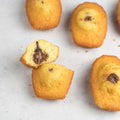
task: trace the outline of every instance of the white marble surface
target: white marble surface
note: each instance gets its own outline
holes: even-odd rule
[[[89,78],[91,66],[94,60],[98,57],[104,54],[113,55],[117,55],[120,59],[120,47],[117,46],[120,44],[120,30],[117,22],[116,15],[116,7],[118,0],[87,0],[89,1],[96,2],[103,6],[107,13],[108,19],[108,30],[106,38],[102,47],[95,49],[90,49],[82,48],[77,46],[73,43],[72,38],[69,27],[70,17],[74,8],[80,3],[85,2],[85,0],[62,0],[62,9],[63,9],[61,21],[59,27],[53,30],[43,31],[39,31],[32,29],[28,22],[25,12],[25,0],[0,0],[0,62],[0,120],[102,120],[120,120],[120,112],[110,112],[101,110],[95,107],[93,99],[91,95],[90,89]],[[40,39],[44,39],[49,41],[59,46],[60,46],[60,55],[56,63],[64,65],[69,68],[75,70],[74,78],[68,94],[65,100],[46,100],[38,98],[34,95],[33,89],[31,85],[31,70],[20,63],[19,60],[21,56],[24,52],[27,45],[33,41]],[[117,39],[114,43],[113,39]],[[88,49],[88,53],[84,52]]]

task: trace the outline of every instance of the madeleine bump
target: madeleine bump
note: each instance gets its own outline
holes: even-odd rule
[[[104,55],[95,60],[95,62],[93,64],[91,72],[90,82],[92,94],[96,105],[97,106],[102,109],[112,111],[120,111],[120,59],[114,56]]]
[[[34,29],[41,30],[46,30],[54,28],[58,26],[60,22],[61,15],[62,9],[61,1],[59,0],[26,0],[26,12],[29,22]]]
[[[34,91],[37,97],[43,98],[46,99],[64,99],[66,96],[70,87],[73,77],[74,72],[71,70],[62,65],[56,64],[45,64],[41,65],[38,69],[33,69],[32,74],[32,80]]]
[[[71,20],[71,31],[74,42],[78,45],[84,47],[92,48],[96,48],[101,46],[106,36],[107,30],[107,18],[106,13],[103,8],[99,5],[95,3],[88,2],[84,2],[86,3],[81,4],[76,8],[75,9],[72,15]]]
[[[55,45],[54,45],[49,42],[45,40],[38,40],[36,41],[35,41],[28,45],[28,48],[27,46],[26,51],[22,56],[20,60],[23,64],[29,67],[36,68],[38,68],[40,65],[53,62],[56,61],[57,57],[58,59],[59,53],[59,47]]]

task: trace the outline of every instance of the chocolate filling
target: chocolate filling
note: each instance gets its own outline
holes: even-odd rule
[[[118,83],[116,82],[120,79],[119,78],[115,73],[111,73],[107,78],[107,80],[113,83]]]
[[[44,4],[44,1],[41,1],[42,4]]]
[[[48,54],[42,52],[42,51],[39,47],[38,41],[37,40],[36,45],[37,47],[35,51],[34,52],[33,59],[36,64],[40,64],[41,62],[46,61],[47,57],[48,59]]]
[[[53,68],[50,68],[49,70],[50,72],[53,71]]]
[[[91,21],[92,19],[92,17],[90,16],[88,16],[83,20],[87,21]]]

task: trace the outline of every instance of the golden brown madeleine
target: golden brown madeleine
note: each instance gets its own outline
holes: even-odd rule
[[[36,68],[37,68],[41,65],[46,63],[50,63],[53,62],[58,58],[59,54],[59,47],[51,44],[50,42],[43,40],[38,40],[36,41],[35,41],[28,45],[28,48],[27,46],[25,54],[21,57],[20,61],[25,65],[29,67]]]
[[[78,45],[84,47],[92,48],[96,48],[101,46],[105,38],[107,30],[107,17],[105,12],[103,8],[99,5],[95,3],[87,2],[84,3],[79,5],[74,11],[71,18],[71,31],[73,38],[74,42]]]
[[[97,106],[102,109],[112,111],[120,111],[120,61],[117,57],[113,56],[109,56],[105,55],[97,59],[96,60],[93,64],[91,72],[90,82],[91,86],[92,93],[96,106]]]
[[[32,74],[32,78],[34,91],[37,97],[48,99],[63,99],[65,98],[71,84],[74,72],[73,71],[68,69],[64,66],[56,64],[45,64],[41,65],[38,69],[33,69]]]
[[[117,8],[117,16],[119,24],[120,24],[120,0],[119,0]]]
[[[34,29],[43,30],[51,29],[57,27],[60,21],[61,16],[62,8],[60,0],[26,0],[26,12],[29,22]]]

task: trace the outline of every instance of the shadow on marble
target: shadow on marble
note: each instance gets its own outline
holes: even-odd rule
[[[69,31],[70,31],[70,24],[72,13],[72,11],[67,12],[69,13],[63,13],[62,18],[64,17],[63,26],[64,30]]]
[[[82,77],[81,80],[82,78],[82,83],[80,81],[80,86],[82,84],[83,92],[82,94],[85,94],[81,97],[83,97],[83,99],[87,105],[88,104],[91,108],[96,109],[97,109],[97,108],[94,103],[94,102],[91,91],[90,86],[90,76],[91,66],[88,66],[88,68],[84,73],[83,75],[82,73]]]
[[[33,31],[34,30],[29,23],[29,22],[26,15],[25,4],[25,0],[21,0],[21,4],[19,5],[20,7],[19,6],[20,11],[19,9],[20,22],[23,28],[23,29],[27,29],[31,31]]]
[[[65,14],[63,12],[63,16],[66,16],[64,20],[63,23],[63,28],[65,29],[63,29],[65,33],[65,40],[67,41],[68,45],[69,45],[73,48],[76,48],[77,46],[74,42],[72,36],[70,28],[70,23],[72,12],[71,10],[70,12]],[[68,15],[66,15],[66,14],[67,14]]]
[[[111,20],[113,27],[117,33],[118,34],[120,35],[120,26],[117,19],[117,5],[119,3],[114,4],[116,5],[113,5],[113,10],[111,14]]]

